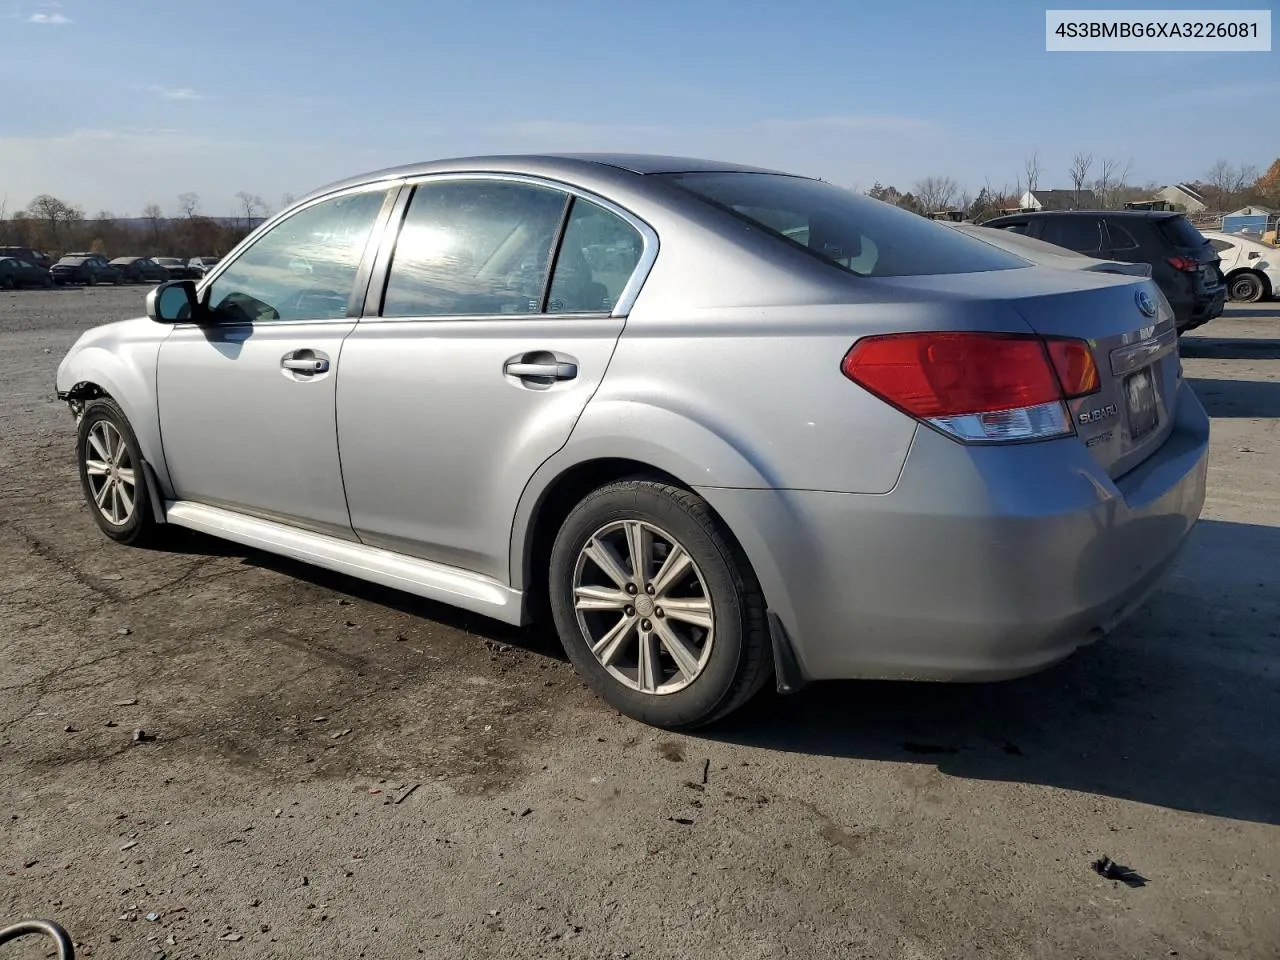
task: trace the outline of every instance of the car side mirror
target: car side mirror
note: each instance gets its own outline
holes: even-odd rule
[[[202,312],[197,293],[195,282],[191,280],[170,281],[160,285],[148,293],[146,303],[147,315],[154,322],[171,324],[178,323],[197,322]]]

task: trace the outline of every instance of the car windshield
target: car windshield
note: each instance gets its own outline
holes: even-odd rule
[[[175,258],[156,258],[155,262],[162,265],[182,265],[182,261]]]
[[[860,276],[890,277],[980,272],[1028,267],[1028,261],[923,217],[821,181],[779,174],[734,172],[670,174],[665,178],[713,205],[829,263]]]
[[[80,257],[64,257],[59,262],[66,265],[79,265],[85,263],[88,258]]]

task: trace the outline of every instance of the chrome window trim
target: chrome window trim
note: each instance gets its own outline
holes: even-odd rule
[[[451,320],[481,321],[499,319],[559,319],[603,317],[626,318],[633,307],[658,255],[659,241],[657,232],[645,221],[631,211],[610,200],[583,188],[550,178],[521,174],[478,171],[462,171],[428,174],[407,178],[400,183],[406,188],[415,188],[421,185],[439,182],[481,180],[521,183],[555,190],[597,205],[620,218],[640,234],[643,246],[640,258],[611,311],[607,313],[557,313],[541,312],[510,314],[386,317],[381,315],[387,281],[394,264],[394,253],[404,221],[389,226],[395,233],[384,275],[380,278],[383,289],[377,300],[378,313],[362,315],[359,322],[425,322]],[[411,194],[403,212],[407,215],[412,198]]]

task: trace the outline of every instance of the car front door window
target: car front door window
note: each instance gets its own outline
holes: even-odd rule
[[[366,246],[386,197],[386,191],[367,191],[340,196],[308,206],[270,230],[222,272],[208,290],[206,303],[216,321],[231,323],[337,319],[347,316],[356,278]]]

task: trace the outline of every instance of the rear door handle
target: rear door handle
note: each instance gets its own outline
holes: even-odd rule
[[[578,371],[577,364],[569,362],[536,362],[508,361],[504,366],[504,373],[519,378],[539,378],[563,381],[576,378]]]
[[[324,358],[313,357],[307,358],[287,357],[281,360],[282,368],[293,372],[312,374],[323,373],[329,371],[329,361]]]

